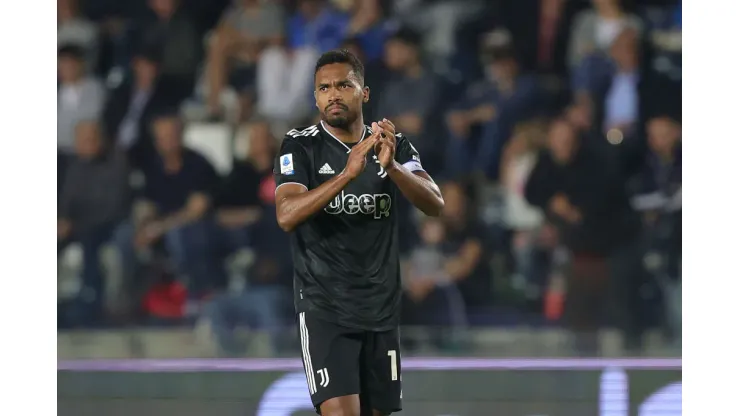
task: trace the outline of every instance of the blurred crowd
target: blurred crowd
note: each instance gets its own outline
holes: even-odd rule
[[[404,325],[441,327],[460,332],[471,326],[512,325],[565,325],[575,333],[577,347],[585,352],[596,350],[595,331],[608,325],[623,331],[628,348],[639,348],[643,331],[655,326],[680,339],[681,247],[681,11],[680,1],[566,0],[58,0],[58,182],[59,328],[74,328],[128,324],[177,325],[205,319],[225,351],[238,351],[240,342],[232,330],[239,325],[271,331],[279,348],[282,330],[292,322],[292,270],[286,235],[275,224],[272,167],[279,140],[288,129],[318,120],[312,96],[314,63],[321,52],[346,47],[364,61],[371,100],[364,110],[366,123],[386,116],[417,146],[425,167],[439,183],[447,203],[441,218],[422,218],[406,203],[400,233],[403,241]],[[216,168],[209,156],[185,144],[185,132],[194,125],[224,125],[233,128],[233,163],[226,173]],[[441,349],[457,338],[442,330],[432,335]]]

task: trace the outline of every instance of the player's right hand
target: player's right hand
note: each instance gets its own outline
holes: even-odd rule
[[[344,172],[350,179],[354,179],[360,175],[365,169],[367,162],[367,154],[370,149],[372,149],[379,140],[381,131],[379,130],[366,139],[354,146],[351,150],[345,167]]]

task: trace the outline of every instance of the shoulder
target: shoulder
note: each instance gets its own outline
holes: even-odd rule
[[[304,126],[295,128],[288,131],[284,136],[282,144],[282,148],[289,146],[298,146],[307,149],[312,147],[321,136],[321,130],[318,125],[312,125],[308,126]]]
[[[212,165],[205,156],[204,156],[199,152],[189,148],[184,149],[184,157],[185,163],[188,163],[194,166],[206,167],[210,168]]]
[[[593,10],[587,9],[589,10],[583,10],[577,13],[574,20],[574,28],[582,29],[587,26],[593,25],[596,20],[597,15]]]
[[[312,125],[308,126],[297,127],[288,131],[285,135],[284,139],[292,139],[302,143],[306,143],[311,142],[311,137],[316,137],[322,132],[317,123]]]

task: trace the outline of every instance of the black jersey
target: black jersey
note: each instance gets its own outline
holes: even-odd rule
[[[297,312],[313,311],[324,319],[346,327],[377,331],[388,330],[398,325],[401,293],[398,236],[399,215],[396,206],[401,194],[377,160],[374,150],[370,150],[365,170],[345,187],[335,199],[322,210],[296,228],[291,234],[291,248],[294,261],[294,298]],[[343,143],[320,124],[289,131],[284,138],[274,169],[277,187],[290,183],[302,184],[310,191],[341,172],[345,167],[352,144]],[[397,134],[395,160],[411,171],[422,170],[418,152],[404,135]],[[363,139],[371,134],[370,127],[365,126]]]

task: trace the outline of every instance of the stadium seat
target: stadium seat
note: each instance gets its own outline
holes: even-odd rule
[[[232,129],[227,125],[223,123],[189,123],[186,127],[184,135],[184,141],[187,146],[199,152],[211,162],[218,173],[222,175],[228,174],[232,168],[233,162]]]

